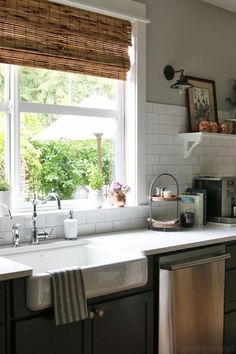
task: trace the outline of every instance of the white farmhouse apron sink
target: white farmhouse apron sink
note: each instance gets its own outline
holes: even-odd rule
[[[78,241],[62,241],[42,244],[33,246],[33,245],[22,246],[18,248],[4,249],[0,250],[0,255],[12,260],[33,267],[33,275],[26,279],[26,299],[27,307],[33,311],[45,309],[52,306],[52,289],[50,275],[46,271],[63,269],[73,266],[80,267],[83,273],[85,286],[85,290],[87,299],[117,292],[143,286],[146,284],[148,276],[147,271],[147,261],[146,257],[139,254],[125,253],[122,251],[115,251],[112,249],[108,249],[87,243],[80,240]]]

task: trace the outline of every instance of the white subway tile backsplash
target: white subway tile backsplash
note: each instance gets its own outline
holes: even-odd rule
[[[130,229],[138,229],[147,227],[147,222],[146,218],[138,218],[134,219],[131,219],[130,222]]]
[[[160,158],[160,164],[165,165],[169,165],[173,164],[174,159],[173,156],[161,155]]]
[[[130,228],[130,221],[129,219],[125,219],[125,220],[114,221],[113,224],[113,231],[117,232],[118,231],[122,231],[129,230]]]
[[[217,147],[215,153],[218,155],[223,156],[227,156],[228,154],[228,148],[226,147],[220,146],[222,147]]]
[[[166,148],[166,154],[169,155],[173,155],[180,154],[180,148],[179,146],[171,145],[167,145]]]
[[[127,219],[136,218],[138,215],[138,211],[137,207],[125,207],[127,208],[122,208],[122,219]]]
[[[163,104],[155,103],[153,103],[153,112],[156,113],[164,114],[167,113],[167,105]]]
[[[6,245],[10,244],[8,245],[12,244],[12,233],[10,232],[1,232],[0,241],[0,246],[2,245]]]
[[[78,227],[78,236],[86,235],[95,234],[95,223],[88,223],[86,224],[79,224]]]
[[[122,219],[122,209],[124,208],[114,207],[113,208],[107,209],[104,210],[105,214],[105,221],[109,221],[118,220]]]
[[[147,163],[153,165],[155,165],[159,163],[159,161],[160,157],[157,155],[148,155],[146,158]]]
[[[103,233],[112,232],[113,230],[113,223],[111,222],[98,222],[98,224],[97,222],[95,226],[96,228],[96,233]]]
[[[153,133],[153,131],[154,127],[153,129],[154,124],[150,123],[147,123],[146,126],[146,133]]]
[[[82,224],[87,222],[87,211],[83,211],[79,210],[80,211],[74,211],[74,217],[78,220],[78,224]]]
[[[167,135],[161,135],[159,140],[160,142],[160,144],[173,144],[174,142],[173,136]]]
[[[185,106],[179,106],[179,114],[184,116],[185,118],[187,115],[187,107]]]
[[[153,124],[153,129],[152,133],[155,134],[159,134],[159,135],[163,134],[167,134],[167,126],[163,124]]]
[[[145,218],[149,216],[149,206],[147,205],[142,205],[144,206],[139,206],[138,211],[138,217],[143,217]]]
[[[166,134],[170,135],[174,135],[179,133],[179,127],[176,125],[168,125],[167,127]]]
[[[64,225],[62,226],[57,226],[55,232],[56,239],[57,238],[61,238],[59,239],[63,238],[63,240],[65,236],[64,229]]]
[[[105,220],[105,216],[104,209],[98,209],[96,210],[91,210],[87,211],[87,223],[91,223],[102,222]]]
[[[152,113],[153,111],[153,103],[147,102],[146,105],[146,112],[148,113]]]
[[[68,218],[67,217],[67,215],[61,215],[61,213],[55,214],[51,214],[51,213],[46,216],[46,225],[42,223],[40,225],[39,221],[39,217],[38,215],[37,221],[37,225],[38,227],[42,227],[46,226],[49,227],[53,225],[63,225],[64,223],[64,219]]]
[[[175,105],[167,105],[167,114],[173,115],[177,116],[180,112],[180,107]]]
[[[147,144],[159,144],[159,135],[155,134],[147,134],[146,140],[147,138]]]
[[[167,154],[168,145],[164,145],[158,144],[160,145],[156,146],[156,153],[160,155],[162,155],[162,156]]]

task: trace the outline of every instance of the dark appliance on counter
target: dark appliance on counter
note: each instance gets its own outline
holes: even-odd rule
[[[234,214],[236,199],[236,177],[200,177],[194,179],[194,187],[208,190],[207,191],[207,220],[216,222],[232,224],[236,224],[236,217]]]

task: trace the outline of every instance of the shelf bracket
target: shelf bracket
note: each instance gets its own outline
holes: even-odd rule
[[[188,158],[191,154],[195,147],[199,145],[202,139],[202,134],[196,133],[197,134],[191,133],[187,133],[189,134],[179,134],[184,140],[184,158]]]

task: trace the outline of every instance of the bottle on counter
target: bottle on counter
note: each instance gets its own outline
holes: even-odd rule
[[[76,240],[77,238],[77,231],[78,221],[73,216],[73,210],[70,210],[69,213],[68,218],[64,220],[64,229],[65,239],[68,240]]]

